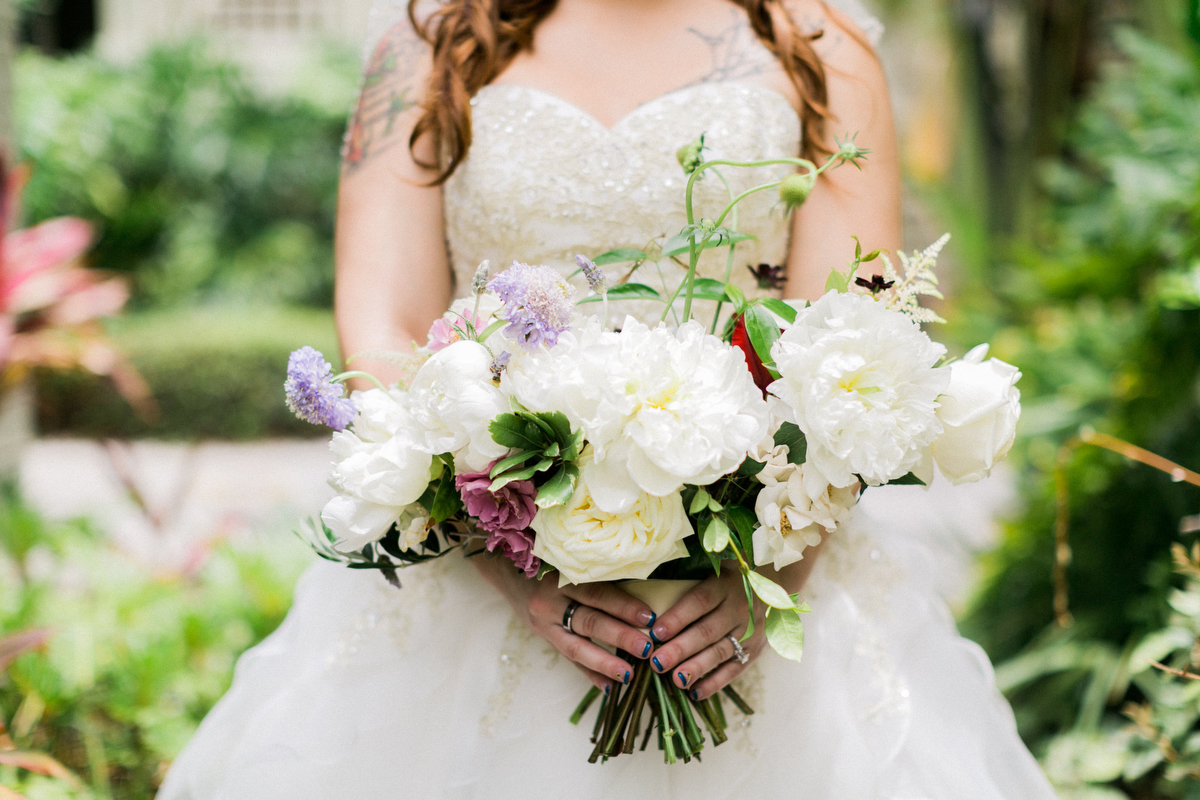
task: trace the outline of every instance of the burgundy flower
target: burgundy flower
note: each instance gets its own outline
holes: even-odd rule
[[[537,491],[532,481],[512,481],[495,492],[488,491],[491,481],[489,471],[459,474],[455,480],[468,514],[478,520],[479,527],[489,533],[486,547],[490,553],[498,549],[529,577],[535,577],[540,567],[540,561],[532,553],[534,535],[528,528],[537,512],[535,501]]]
[[[750,341],[746,330],[744,316],[739,316],[736,321],[732,333],[731,344],[741,350],[747,362],[747,366],[756,384],[766,397],[767,393],[767,386],[775,380],[769,372]]]

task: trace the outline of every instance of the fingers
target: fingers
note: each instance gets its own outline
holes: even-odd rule
[[[727,582],[718,577],[712,577],[703,581],[692,589],[669,610],[660,617],[651,629],[651,636],[658,643],[667,642],[693,623],[719,606],[731,591]],[[740,582],[736,587],[737,593],[742,591]]]
[[[569,597],[578,601],[584,605],[602,610],[612,617],[616,618],[636,627],[648,627],[654,623],[655,615],[647,605],[612,584],[600,582],[596,583],[563,586],[561,591]]]
[[[613,680],[623,684],[628,684],[632,676],[632,668],[629,663],[583,637],[569,632],[559,625],[540,632],[558,651],[571,661],[588,669],[602,677],[604,681]]]
[[[606,693],[610,690],[613,683],[612,679],[606,677],[578,663],[572,662],[573,666],[577,668],[592,684]]]
[[[728,685],[744,671],[747,667],[734,660],[724,663],[708,675],[698,681],[690,691],[690,696],[695,700],[703,700],[715,694]]]
[[[682,688],[690,688],[699,683],[698,679],[709,674],[734,657],[735,650],[728,634],[679,664],[673,671],[672,678],[674,682]]]
[[[668,642],[656,648],[651,659],[651,664],[659,673],[671,673],[676,683],[685,688],[697,677],[703,675],[722,659],[715,661],[705,669],[699,669],[694,665],[688,665],[696,656],[724,642],[729,649],[727,656],[732,654],[732,647],[725,637],[736,628],[744,628],[746,624],[746,614],[731,604],[723,604],[714,611],[702,617]]]
[[[648,658],[653,645],[650,639],[640,631],[618,620],[601,610],[585,605],[579,605],[572,618],[571,628],[574,633],[585,638],[597,640],[643,659]]]

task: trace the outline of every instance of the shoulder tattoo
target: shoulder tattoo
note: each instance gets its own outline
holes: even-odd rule
[[[358,103],[349,123],[342,150],[344,168],[351,171],[405,138],[397,135],[396,121],[401,113],[417,105],[415,81],[427,46],[406,20],[386,33],[374,51],[364,71]]]

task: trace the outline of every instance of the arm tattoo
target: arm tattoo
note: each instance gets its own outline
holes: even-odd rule
[[[733,81],[762,75],[782,69],[775,56],[764,46],[750,27],[744,12],[739,9],[732,9],[732,24],[715,33],[708,33],[692,27],[687,30],[701,38],[710,50],[712,62],[709,71],[695,82],[702,83]]]
[[[350,121],[343,145],[342,154],[344,168],[349,171],[359,167],[372,157],[388,149],[403,138],[395,135],[397,117],[406,110],[415,106],[413,83],[427,45],[417,35],[407,21],[391,29],[380,41],[365,70],[357,107]]]

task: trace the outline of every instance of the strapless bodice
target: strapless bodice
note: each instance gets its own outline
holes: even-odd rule
[[[557,267],[567,275],[575,271],[575,254],[593,256],[619,247],[644,248],[649,241],[677,234],[686,222],[683,197],[686,177],[676,158],[677,149],[705,134],[706,157],[748,161],[797,156],[801,138],[799,119],[789,101],[778,92],[751,82],[700,83],[666,94],[638,107],[608,129],[585,111],[552,94],[525,86],[501,84],[487,85],[472,99],[473,141],[468,157],[444,187],[445,227],[458,296],[467,292],[475,269],[486,258],[499,270],[514,260]],[[737,229],[756,237],[737,245],[732,278],[750,296],[763,294],[747,265],[785,263],[790,223],[775,191],[764,191],[739,204]],[[721,176],[708,174],[697,185],[694,202],[697,217],[716,217],[733,193],[780,178],[792,170],[785,165],[747,169],[723,168]],[[668,260],[643,266],[634,279],[657,287],[676,287],[685,270],[680,265]],[[699,267],[703,276],[723,279],[727,266],[727,249],[706,252]],[[610,283],[625,275],[629,264],[607,266]]]

